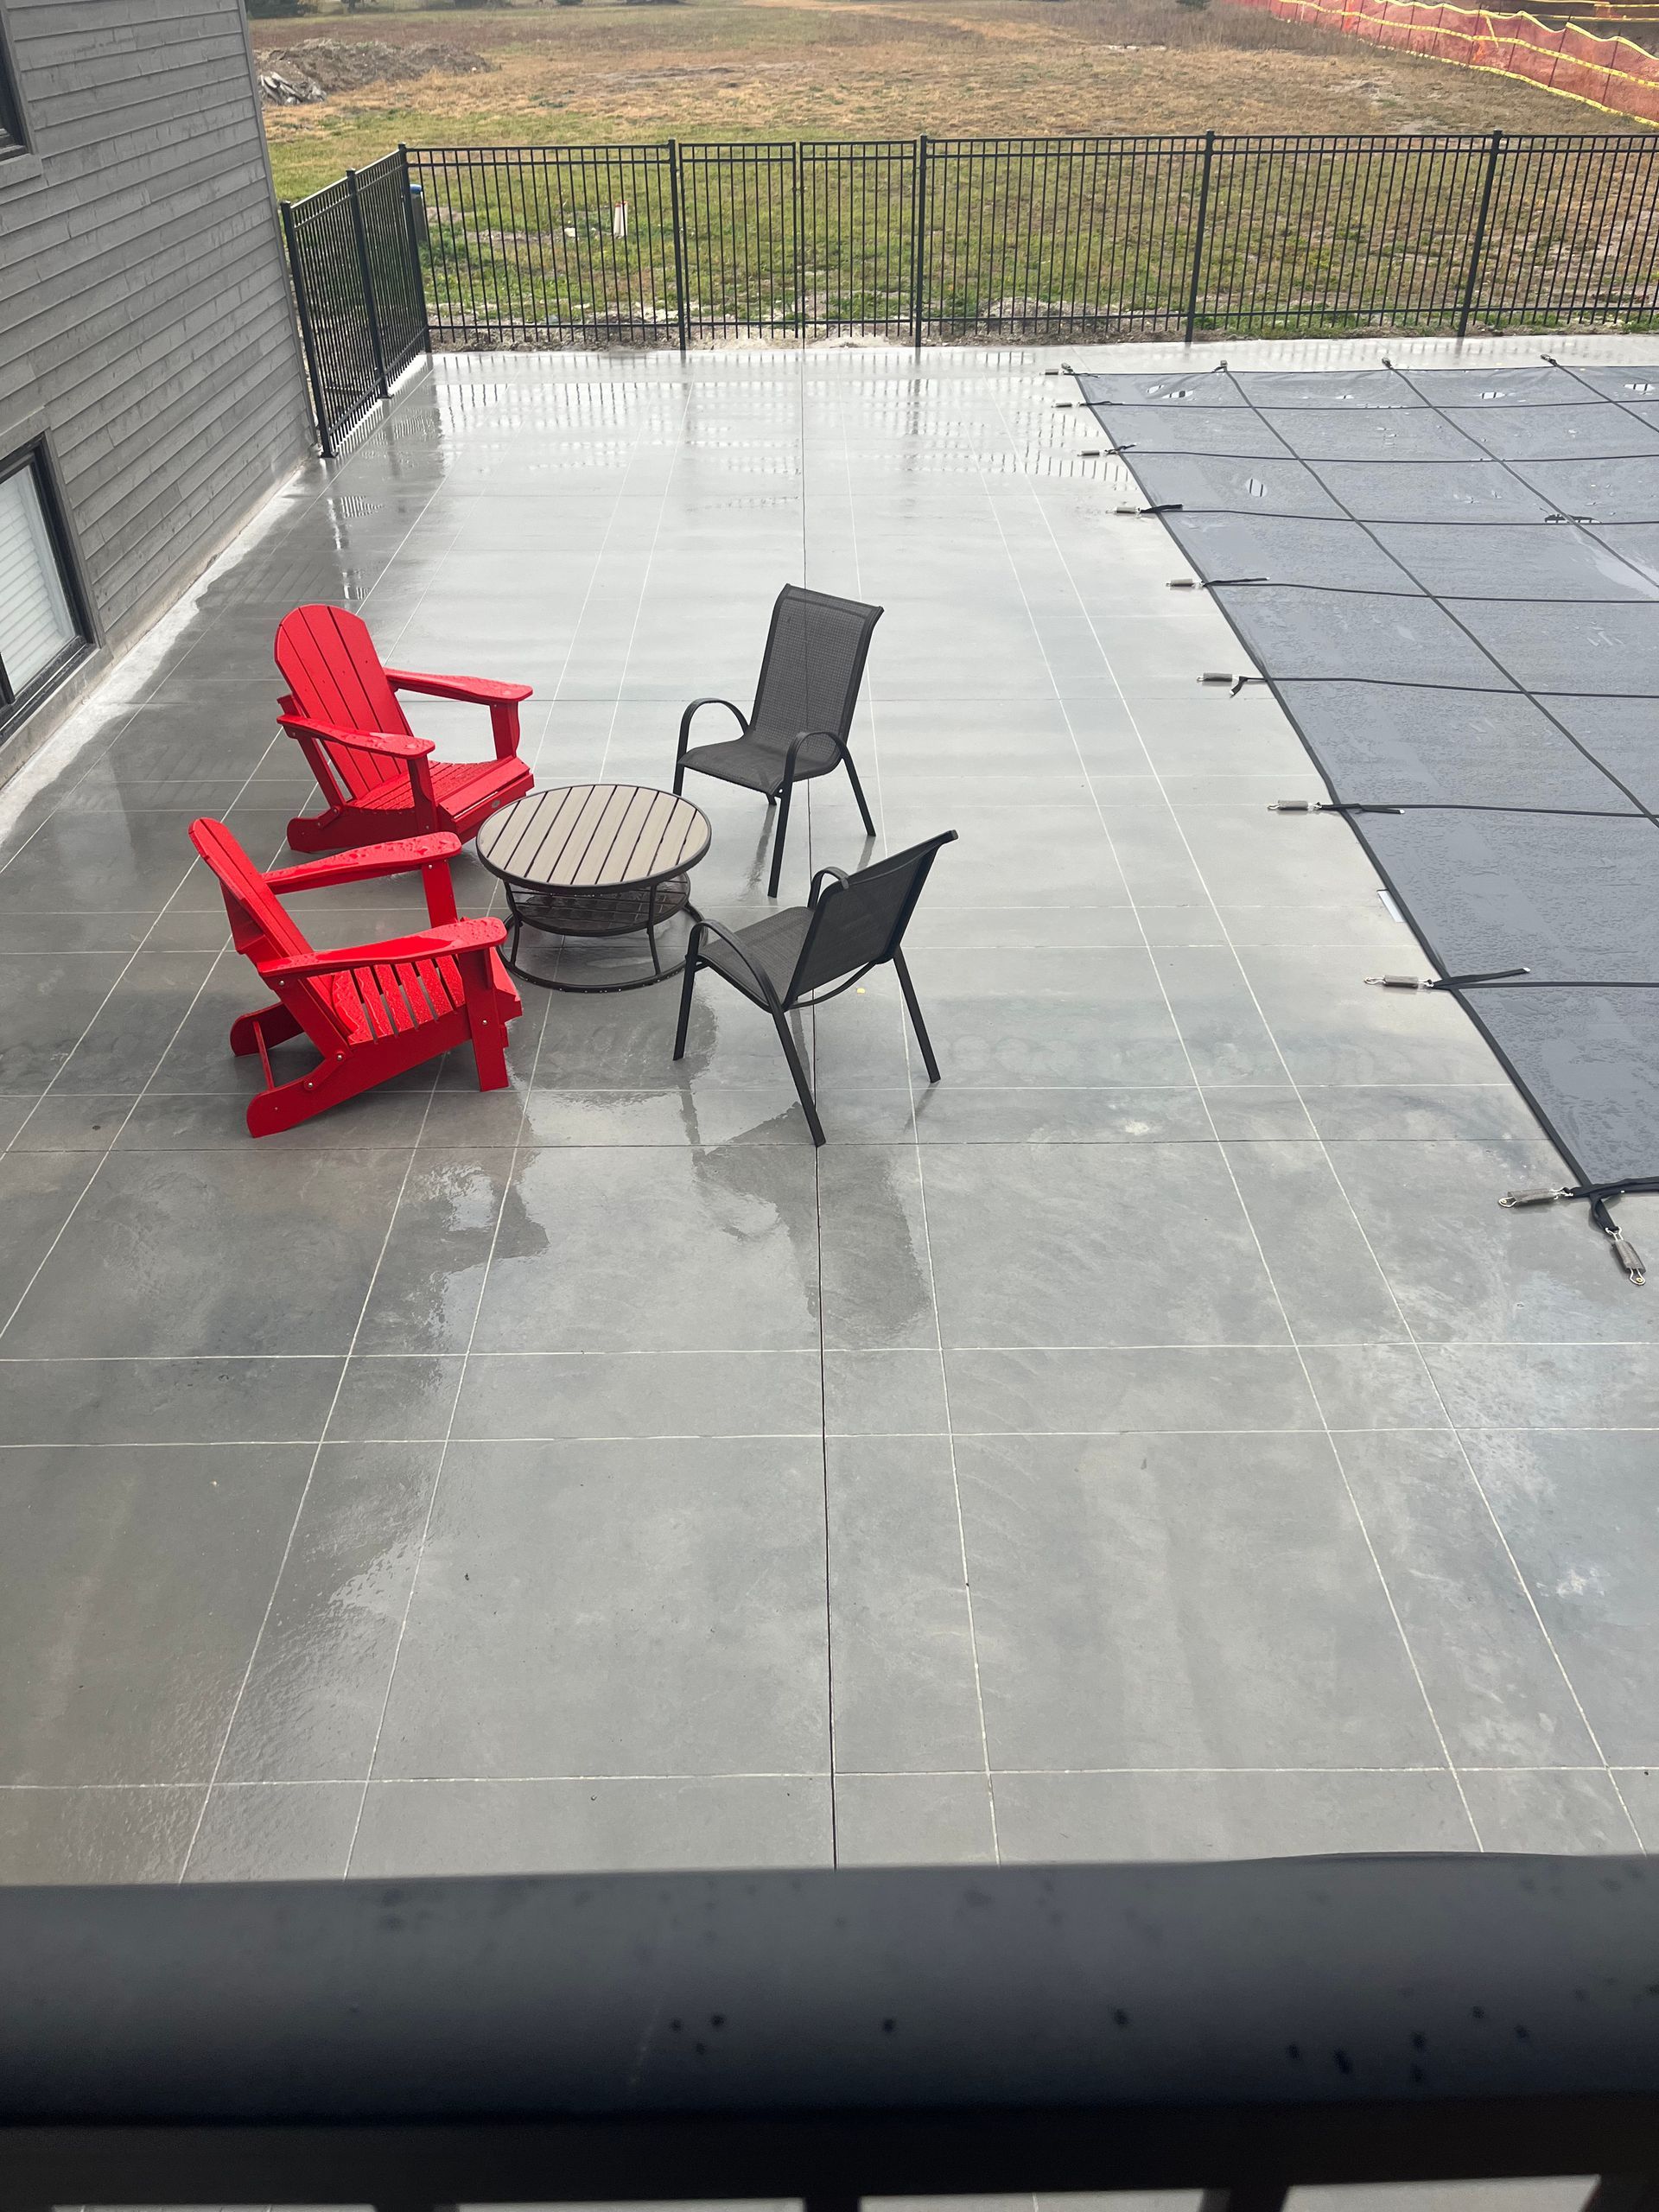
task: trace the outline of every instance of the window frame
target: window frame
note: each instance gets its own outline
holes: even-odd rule
[[[78,634],[21,689],[14,690],[0,658],[0,742],[3,742],[66,676],[93,651],[96,642],[88,605],[64,520],[46,440],[43,433],[0,459],[0,486],[24,471],[32,476],[50,549],[56,563],[58,579]]]
[[[32,152],[28,120],[22,96],[18,73],[6,22],[4,7],[0,4],[0,174],[7,162]]]

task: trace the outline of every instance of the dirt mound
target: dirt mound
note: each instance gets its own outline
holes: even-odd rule
[[[405,81],[432,74],[460,75],[488,73],[495,65],[469,46],[436,41],[394,45],[379,40],[346,40],[326,37],[302,40],[260,55],[262,94],[266,105],[308,104],[335,92],[359,89],[377,84]]]

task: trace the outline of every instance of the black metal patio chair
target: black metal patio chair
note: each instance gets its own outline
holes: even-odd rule
[[[786,1018],[798,1008],[815,1007],[844,992],[880,964],[893,964],[931,1083],[941,1077],[900,945],[936,855],[957,835],[949,831],[852,874],[828,866],[813,875],[807,906],[781,911],[734,931],[702,918],[694,925],[688,943],[674,1058],[683,1058],[696,974],[711,968],[772,1016],[816,1147],[826,1141],[810,1088]]]
[[[779,808],[767,895],[778,896],[792,786],[844,765],[867,832],[874,837],[874,827],[848,744],[873,628],[884,609],[791,585],[782,588],[775,603],[753,709],[747,716],[731,700],[699,697],[686,709],[680,725],[673,789],[679,795],[689,768],[757,791]],[[689,747],[692,721],[702,707],[725,706],[741,728],[737,738]]]

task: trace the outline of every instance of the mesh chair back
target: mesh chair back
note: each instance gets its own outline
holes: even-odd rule
[[[826,731],[844,741],[851,726],[873,630],[883,609],[792,586],[785,586],[775,604],[748,733],[753,741],[781,753],[803,731]]]
[[[840,887],[826,887],[813,913],[784,1002],[786,1007],[840,980],[890,960],[899,949],[906,926],[938,852],[957,835],[951,830],[857,872]]]

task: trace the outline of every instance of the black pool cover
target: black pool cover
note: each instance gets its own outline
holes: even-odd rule
[[[1350,819],[1443,978],[1525,968],[1523,978],[1455,987],[1584,1185],[1623,1185],[1659,1174],[1659,369],[1549,366],[1079,376],[1084,396],[1295,725],[1336,802],[1356,809]]]

